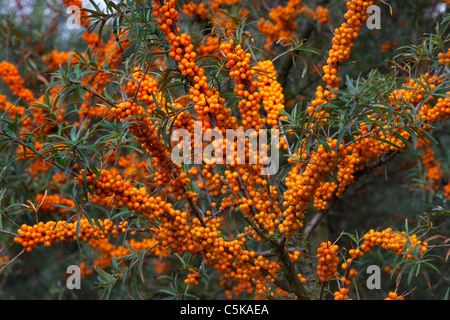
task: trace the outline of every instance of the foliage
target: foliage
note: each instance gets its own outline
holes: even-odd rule
[[[296,0],[270,2],[223,0],[200,1],[150,0],[103,1],[51,0],[7,2],[0,10],[0,144],[0,176],[1,298],[94,299],[447,299],[449,290],[449,237],[450,163],[448,126],[450,115],[450,18],[446,2],[425,0],[385,2],[352,0],[316,2]],[[373,264],[382,268],[381,290],[368,289],[366,269]],[[69,265],[80,266],[82,290],[67,289]],[[381,29],[367,29],[370,4],[380,7]],[[187,156],[181,164],[174,157],[182,143],[173,136],[181,131]],[[251,133],[240,142],[223,139],[228,131]],[[262,171],[279,160],[279,168],[272,174]],[[249,151],[254,146],[268,149],[255,155]],[[236,151],[222,158],[216,149]],[[235,150],[242,145],[247,152],[242,155]],[[203,141],[197,139],[199,121]],[[215,133],[213,141],[204,136]],[[75,25],[68,22],[80,17]]]

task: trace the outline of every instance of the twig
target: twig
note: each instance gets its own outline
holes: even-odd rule
[[[213,218],[216,218],[215,208],[212,205],[212,200],[208,189],[206,185],[206,181],[203,175],[201,167],[198,163],[197,165],[197,168],[200,174],[200,176],[202,180],[203,185],[205,189],[207,200],[210,206],[211,206],[212,214]]]
[[[387,163],[391,161],[399,152],[399,150],[395,150],[395,151],[382,155],[379,159],[373,162],[368,164],[361,170],[354,173],[355,181],[360,177],[364,175],[369,173],[378,167]],[[334,195],[328,202],[324,210],[317,212],[313,217],[309,223],[305,228],[305,233],[308,239],[314,230],[320,222],[325,216],[329,210],[332,204],[333,204],[339,199]]]
[[[207,226],[203,218],[203,214],[193,202],[191,198],[187,198],[187,200],[196,217],[198,218],[204,228],[207,228]]]
[[[12,259],[0,269],[0,273],[8,266],[12,263],[20,256],[25,252],[25,247],[23,250]]]

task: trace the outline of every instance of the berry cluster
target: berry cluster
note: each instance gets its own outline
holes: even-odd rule
[[[400,295],[399,295],[395,292],[389,292],[389,293],[388,297],[383,300],[404,300],[404,296]]]
[[[57,206],[60,205],[71,208],[75,208],[75,204],[72,200],[65,198],[58,194],[39,194],[35,196],[35,201],[38,207],[40,212],[50,213],[55,212],[60,214],[67,213],[68,210],[62,207]]]
[[[202,57],[205,56],[210,56],[217,55],[217,56],[220,54],[219,49],[219,38],[214,36],[210,36],[205,39],[204,40],[197,50],[198,55]]]
[[[337,163],[340,163],[347,152],[344,145],[336,146],[337,140],[331,139],[327,142],[332,152],[328,152],[324,146],[320,145],[317,150],[312,152],[307,160],[305,155],[300,154],[295,156],[300,159],[305,159],[303,163],[298,163],[290,170],[285,182],[287,189],[284,193],[284,201],[283,206],[288,208],[283,213],[284,219],[279,226],[280,232],[289,234],[289,233],[297,230],[304,225],[299,221],[304,218],[304,212],[306,212],[310,202],[314,199],[316,191],[323,185],[323,181],[335,170]],[[294,162],[290,158],[289,161]]]
[[[190,100],[194,102],[194,108],[198,115],[197,120],[203,122],[202,129],[211,128],[213,123],[220,128],[229,128],[231,119],[231,110],[224,107],[225,100],[220,95],[219,91],[209,85],[205,74],[205,70],[197,65],[195,60],[197,56],[193,46],[191,36],[185,33],[179,34],[180,30],[174,26],[179,19],[178,12],[175,8],[175,0],[170,0],[162,4],[158,1],[154,1],[154,16],[157,17],[156,22],[165,35],[170,46],[169,53],[169,57],[178,63],[178,68],[183,76],[190,78],[192,86],[189,88]]]
[[[192,2],[189,3],[185,4],[184,4],[182,8],[182,12],[187,15],[190,16],[195,16],[199,17],[200,20],[205,20],[208,16],[210,12],[210,10],[206,7],[204,3],[197,4]]]
[[[435,152],[430,146],[426,146],[423,154],[421,159],[424,167],[426,171],[426,177],[429,182],[430,180],[431,186],[429,186],[435,190],[439,190],[439,183],[444,175],[444,171],[441,166],[441,163],[435,159]]]
[[[200,276],[200,274],[195,270],[191,268],[189,269],[190,273],[187,276],[187,277],[184,282],[185,284],[189,284],[198,285],[199,283],[198,279]]]
[[[128,241],[127,245],[113,245],[108,238],[100,239],[93,238],[88,241],[88,245],[98,251],[100,255],[100,257],[94,260],[91,264],[99,267],[103,269],[107,268],[111,263],[113,258],[116,257],[117,261],[123,263],[122,258],[132,253],[129,247],[136,251],[140,251],[145,250],[154,256],[160,258],[166,257],[171,251],[167,248],[161,247],[155,239],[147,238],[141,240],[137,240],[133,238]],[[86,262],[82,262],[80,266],[82,276],[84,277],[94,272],[94,268],[89,266],[91,265]],[[122,232],[125,233],[129,224],[125,221],[122,225]]]
[[[135,68],[132,75],[132,79],[127,83],[126,91],[132,95],[136,94],[136,100],[142,102],[146,103],[146,110],[148,114],[151,114],[153,110],[157,109],[157,106],[166,106],[167,102],[163,95],[159,90],[159,85],[151,75],[147,73],[144,76],[140,68]]]
[[[178,197],[182,197],[184,192],[183,187],[189,184],[190,180],[185,173],[181,172],[181,165],[174,165],[170,158],[171,154],[162,141],[160,134],[156,128],[158,124],[157,120],[153,120],[145,109],[135,103],[123,102],[116,107],[111,108],[111,117],[117,119],[122,123],[127,121],[131,121],[130,132],[136,136],[136,140],[141,146],[152,158],[152,167],[156,169],[155,175],[155,179],[158,185],[163,186],[167,186],[167,190]],[[177,179],[171,179],[171,174],[176,175]]]
[[[63,51],[59,52],[55,50],[52,50],[52,52],[43,56],[42,58],[44,63],[48,66],[50,71],[56,71],[60,66],[64,66],[68,63],[69,59],[73,54],[75,52],[65,52]]]
[[[319,6],[316,7],[315,12],[317,19],[321,24],[325,24],[330,21],[328,9],[319,5]]]

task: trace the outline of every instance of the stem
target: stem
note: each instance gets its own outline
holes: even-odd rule
[[[103,96],[93,89],[87,86],[71,80],[66,81],[73,85],[81,86],[81,88],[95,96],[105,102],[112,107],[116,107],[117,105],[117,104],[107,98]]]

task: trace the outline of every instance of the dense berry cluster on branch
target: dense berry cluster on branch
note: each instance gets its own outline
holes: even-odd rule
[[[359,274],[354,262],[378,247],[412,261],[422,259],[429,251],[429,244],[412,232],[395,232],[391,227],[378,232],[372,229],[361,237],[361,243],[350,249],[320,238],[316,253],[309,253],[310,237],[331,206],[363,175],[389,162],[393,157],[414,147],[422,151],[421,161],[428,185],[422,184],[424,192],[441,192],[450,199],[450,183],[444,166],[435,156],[428,134],[436,123],[450,118],[450,98],[447,84],[450,53],[444,46],[425,59],[430,67],[421,67],[417,61],[400,70],[409,74],[392,85],[384,78],[353,85],[349,77],[344,89],[342,68],[348,63],[370,15],[368,8],[379,1],[348,0],[339,24],[330,33],[330,42],[319,70],[303,80],[306,88],[313,88],[311,102],[303,104],[307,95],[287,75],[286,69],[300,70],[291,61],[302,59],[299,35],[300,23],[306,24],[305,35],[318,35],[336,20],[325,4],[309,7],[306,1],[294,0],[267,8],[268,15],[259,19],[253,26],[262,36],[261,48],[256,48],[254,36],[245,30],[248,21],[260,13],[249,10],[238,0],[193,1],[185,4],[175,0],[154,0],[145,6],[135,3],[141,10],[123,10],[129,4],[109,5],[116,17],[108,38],[102,35],[106,15],[89,14],[90,10],[81,10],[81,24],[86,52],[50,50],[40,58],[42,65],[58,79],[42,94],[28,89],[19,65],[4,61],[0,63],[0,78],[6,89],[0,96],[0,110],[3,114],[0,134],[19,147],[11,151],[14,157],[0,174],[16,160],[27,164],[24,171],[30,178],[45,177],[45,184],[30,196],[28,191],[36,182],[21,186],[27,193],[26,211],[35,214],[36,224],[24,213],[27,223],[14,223],[15,232],[7,232],[27,253],[39,246],[49,247],[61,242],[83,242],[99,255],[81,263],[82,274],[87,277],[98,268],[134,266],[137,260],[127,264],[132,256],[152,257],[158,274],[168,266],[160,261],[192,258],[200,266],[187,266],[183,282],[187,289],[200,286],[204,269],[217,273],[229,299],[245,293],[259,299],[295,298],[306,299],[322,295],[327,284],[335,300],[349,299],[350,287]],[[274,162],[268,155],[279,156],[284,167],[274,176],[262,171]],[[199,37],[184,27],[189,23],[207,26]],[[397,46],[393,40],[380,45],[384,56]],[[175,160],[174,151],[181,146],[186,153],[183,164]],[[81,0],[62,0],[65,8],[82,7]],[[392,291],[386,299],[401,300],[405,297]],[[289,48],[274,59],[268,58],[282,48],[279,43]],[[172,140],[174,132],[184,134],[181,140]],[[330,289],[333,278],[339,287]],[[243,133],[230,138],[229,132]],[[115,269],[117,278],[125,275]]]

